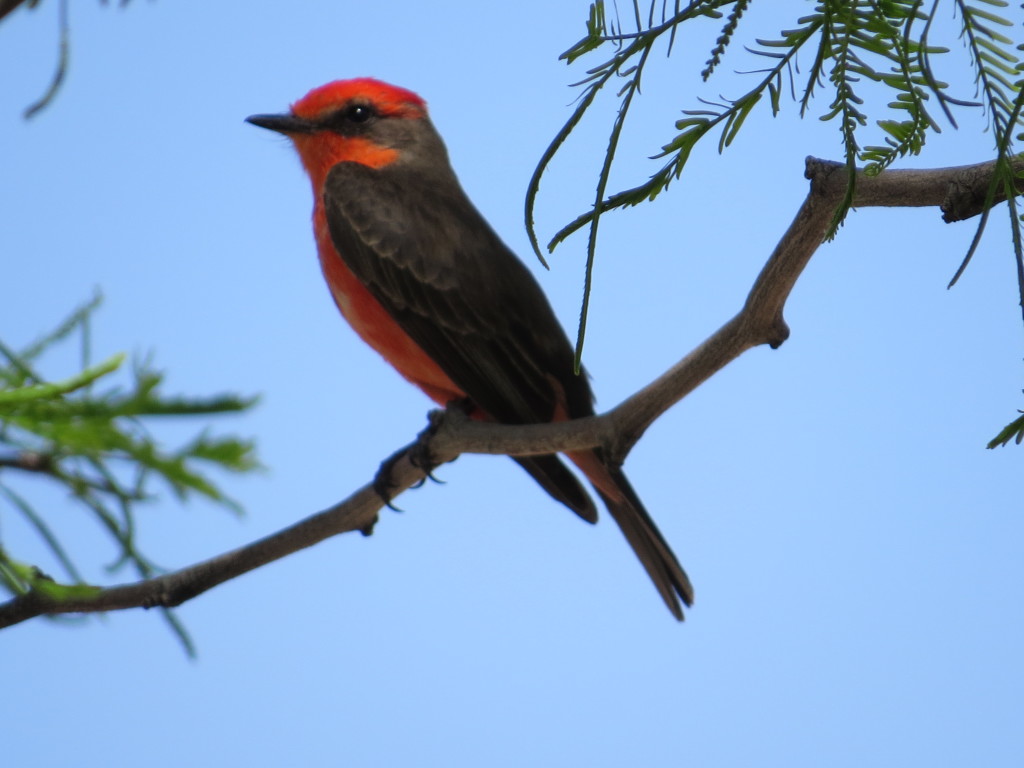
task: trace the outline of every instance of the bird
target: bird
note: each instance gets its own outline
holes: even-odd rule
[[[320,266],[336,306],[357,334],[404,377],[442,407],[460,401],[473,419],[508,424],[548,423],[594,415],[594,398],[586,371],[576,371],[573,348],[535,276],[504,243],[469,199],[452,168],[445,144],[430,119],[425,100],[412,91],[367,76],[333,81],[308,92],[284,113],[251,115],[246,121],[290,138],[311,181],[314,195],[313,225]],[[565,453],[587,479],[633,549],[671,613],[681,622],[694,597],[690,580],[622,470],[601,448]],[[557,455],[512,457],[549,495],[592,524],[597,521],[597,509],[588,491]]]

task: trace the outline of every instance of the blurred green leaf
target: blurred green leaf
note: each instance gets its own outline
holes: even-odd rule
[[[1024,414],[1006,426],[987,444],[987,448],[992,449],[1002,446],[1006,446],[1012,441],[1019,445],[1024,441]]]
[[[98,588],[84,583],[81,573],[87,570],[62,536],[59,518],[67,515],[67,509],[42,511],[18,485],[28,475],[45,478],[68,493],[65,506],[76,507],[93,518],[114,543],[117,553],[110,572],[129,565],[144,579],[158,571],[139,546],[136,517],[140,506],[160,499],[160,483],[182,502],[197,494],[237,514],[243,510],[222,491],[212,472],[248,473],[260,468],[252,441],[232,436],[214,435],[205,423],[210,416],[247,410],[255,404],[257,398],[226,394],[210,397],[168,396],[162,393],[163,374],[144,362],[134,361],[129,374],[114,379],[126,357],[116,354],[97,365],[88,365],[89,319],[101,303],[97,294],[53,329],[19,352],[0,342],[0,522],[6,512],[20,516],[38,536],[72,584],[61,583],[45,575],[37,566],[24,564],[9,555],[0,539],[0,587],[17,595],[32,589],[54,600],[88,597]],[[51,350],[79,334],[85,359],[82,371],[51,383],[36,369]],[[204,423],[195,435],[176,446],[167,446],[153,431],[157,424],[202,417]],[[194,649],[181,624],[170,613],[164,613],[169,625],[191,655]]]

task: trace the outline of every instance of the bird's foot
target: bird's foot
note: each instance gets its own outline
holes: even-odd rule
[[[392,479],[395,466],[407,454],[408,448],[403,447],[381,462],[373,482],[373,488],[377,495],[389,509],[398,512],[404,511],[392,504],[393,492],[398,486]]]
[[[392,479],[395,466],[403,457],[407,457],[412,466],[424,472],[425,476],[411,487],[416,488],[421,487],[427,479],[443,484],[433,473],[439,464],[430,447],[430,442],[441,428],[447,418],[466,418],[471,406],[468,401],[451,401],[444,410],[431,410],[428,415],[428,425],[418,434],[414,443],[397,451],[382,462],[374,479],[373,486],[376,493],[390,509],[399,512],[403,511],[392,503],[397,485]]]

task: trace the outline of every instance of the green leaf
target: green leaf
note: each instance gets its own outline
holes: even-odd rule
[[[0,389],[0,407],[23,404],[33,400],[50,399],[69,393],[87,386],[102,377],[118,369],[125,359],[125,355],[121,353],[112,356],[100,364],[91,367],[74,376],[59,382],[35,385],[6,390]]]
[[[98,295],[68,316],[61,324],[19,354],[0,342],[0,449],[4,454],[0,469],[0,512],[22,517],[27,531],[33,531],[74,584],[61,583],[0,551],[0,587],[16,595],[32,590],[50,600],[89,599],[99,588],[83,584],[71,548],[65,546],[59,521],[75,506],[84,510],[114,542],[118,552],[110,570],[130,565],[141,578],[148,578],[158,570],[140,550],[136,522],[138,505],[155,501],[162,481],[179,500],[198,495],[240,514],[240,506],[225,495],[209,471],[250,472],[260,467],[252,442],[235,437],[213,435],[206,423],[212,415],[246,410],[257,400],[230,394],[210,397],[168,396],[161,391],[164,375],[143,362],[134,361],[130,375],[118,374],[125,357],[117,354],[72,376],[51,383],[34,370],[35,362],[76,333],[81,335],[83,357],[88,358],[89,318],[99,303]],[[57,510],[43,509],[16,485],[26,471],[64,491],[65,502]],[[177,444],[165,445],[149,430],[158,416],[162,420],[203,417],[204,423],[195,434]],[[165,612],[164,616],[189,653],[195,651],[176,617]],[[25,456],[36,456],[32,461],[20,461]]]
[[[987,445],[987,449],[993,449],[997,447],[1008,445],[1012,439],[1016,444],[1021,444],[1024,439],[1024,415],[1022,415],[1002,429]],[[1024,410],[1019,412],[1024,414]]]

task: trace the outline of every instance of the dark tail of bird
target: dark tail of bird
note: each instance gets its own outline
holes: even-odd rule
[[[689,607],[694,599],[693,588],[684,570],[621,469],[605,462],[597,452],[569,453],[569,457],[586,474],[648,574],[670,611],[679,620],[683,619],[682,605]],[[549,494],[589,522],[597,522],[597,512],[589,495],[575,476],[557,457],[551,456],[513,457]]]
[[[553,498],[566,506],[587,522],[597,523],[597,511],[591,497],[573,473],[554,455],[542,455],[526,457],[513,457]]]
[[[618,493],[617,499],[595,485],[595,488],[653,582],[665,603],[674,616],[680,621],[684,618],[680,600],[687,608],[693,604],[694,592],[690,580],[621,469],[605,465],[606,470]]]

